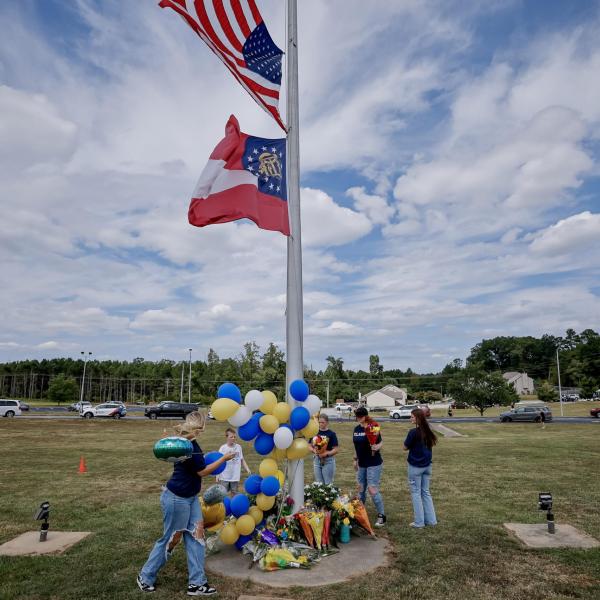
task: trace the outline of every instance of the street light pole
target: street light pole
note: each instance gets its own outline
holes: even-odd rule
[[[79,407],[79,409],[80,413],[82,410],[82,406],[84,391],[85,379],[86,367],[88,358],[92,355],[92,352],[88,352],[87,354],[83,351],[81,351],[81,355],[83,356],[84,360],[84,366],[81,384]]]
[[[561,412],[561,416],[563,416],[563,412],[562,391],[561,387],[560,370],[559,356],[558,347],[556,350],[557,372],[558,380],[559,394],[560,408]]]
[[[184,376],[185,364],[182,360],[181,377],[180,396],[180,403],[184,402],[183,401],[183,396],[184,380]]]
[[[188,403],[191,403],[191,364],[192,350],[193,349],[189,348],[189,366],[188,387]]]

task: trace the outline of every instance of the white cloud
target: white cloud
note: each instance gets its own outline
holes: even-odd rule
[[[301,213],[303,237],[303,244],[310,246],[338,246],[354,241],[368,234],[372,227],[370,220],[363,214],[338,205],[329,195],[320,190],[309,188],[301,188]]]
[[[592,214],[589,210],[561,220],[543,231],[536,233],[530,246],[533,253],[550,255],[554,256],[558,254],[571,254],[578,255],[582,252],[587,254],[600,251],[600,214]]]

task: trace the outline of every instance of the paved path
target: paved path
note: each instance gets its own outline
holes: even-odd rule
[[[449,428],[442,424],[436,423],[432,423],[431,427],[435,431],[441,434],[445,437],[465,437],[464,435],[459,433],[454,430]]]

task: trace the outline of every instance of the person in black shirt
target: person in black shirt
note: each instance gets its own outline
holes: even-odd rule
[[[353,431],[353,441],[355,449],[354,468],[357,473],[357,478],[360,500],[365,504],[367,489],[378,512],[378,517],[375,523],[375,527],[383,527],[386,522],[383,499],[380,489],[380,483],[383,465],[383,460],[380,452],[383,442],[380,434],[378,434],[376,443],[372,446],[367,438],[366,429],[369,421],[368,410],[364,407],[360,407],[355,410],[355,417],[358,424]]]
[[[414,520],[409,526],[416,528],[422,528],[426,525],[437,525],[437,520],[433,502],[429,488],[431,476],[432,448],[437,442],[437,437],[430,427],[422,409],[414,409],[411,413],[411,421],[416,427],[410,430],[404,442],[404,450],[408,452],[408,477],[414,513]]]
[[[189,580],[187,594],[191,596],[211,595],[216,593],[216,589],[208,584],[204,569],[205,552],[203,519],[198,497],[201,487],[201,478],[210,474],[224,462],[234,457],[235,453],[228,453],[209,465],[205,464],[203,453],[195,438],[205,429],[205,415],[195,411],[187,415],[184,423],[175,427],[177,434],[192,441],[193,453],[191,457],[174,465],[173,473],[163,490],[160,500],[163,517],[164,532],[162,537],[156,542],[137,578],[138,587],[144,592],[154,592],[156,579],[158,572],[166,562],[169,543],[177,531],[183,534],[188,566]]]
[[[309,444],[310,448],[314,455],[313,463],[314,477],[315,481],[327,484],[333,484],[336,468],[336,461],[335,456],[338,451],[338,442],[337,435],[329,427],[329,420],[328,416],[324,414],[319,414],[319,431],[317,435],[312,438]]]

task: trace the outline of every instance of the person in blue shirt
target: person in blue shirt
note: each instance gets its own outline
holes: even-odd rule
[[[358,424],[355,428],[353,434],[353,441],[355,449],[354,468],[357,474],[357,479],[360,500],[365,504],[367,489],[378,512],[378,516],[375,523],[375,527],[383,527],[386,522],[383,500],[380,489],[380,483],[383,466],[383,460],[380,452],[383,442],[379,432],[376,443],[372,446],[367,438],[365,427],[369,421],[368,410],[361,406],[356,409],[354,414]]]
[[[177,434],[192,441],[193,453],[191,457],[174,465],[173,473],[163,489],[160,501],[163,517],[164,532],[162,537],[156,542],[137,578],[138,587],[144,592],[154,592],[158,572],[167,561],[169,543],[176,533],[182,532],[187,558],[189,581],[187,592],[188,596],[200,596],[216,594],[216,589],[208,584],[204,569],[205,552],[203,519],[198,497],[201,487],[201,480],[219,467],[222,463],[231,459],[236,455],[232,452],[225,454],[219,459],[207,466],[201,449],[196,440],[197,436],[205,430],[205,415],[196,411],[187,415],[184,423],[174,427]]]
[[[404,443],[404,450],[408,452],[408,478],[413,506],[414,521],[409,525],[414,528],[422,528],[426,526],[433,526],[437,524],[436,515],[429,487],[432,473],[432,448],[437,442],[437,437],[430,427],[423,411],[419,408],[412,410],[410,420],[416,427],[409,431]]]
[[[324,414],[319,414],[319,433],[311,439],[309,446],[314,455],[313,463],[314,481],[326,484],[333,484],[336,468],[336,461],[335,456],[338,451],[338,441],[336,433],[329,428],[329,420],[328,416]]]

